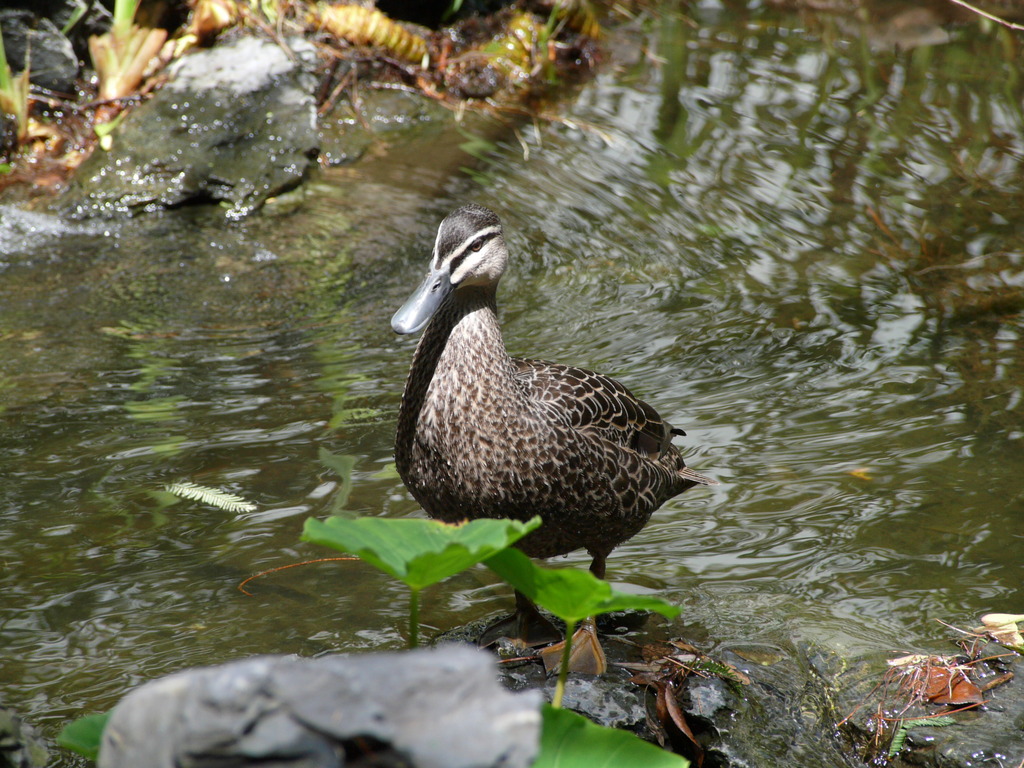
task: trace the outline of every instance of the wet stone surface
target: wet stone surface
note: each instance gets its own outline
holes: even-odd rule
[[[104,734],[99,768],[194,765],[332,768],[340,765],[403,766],[410,768],[524,768],[532,763],[538,747],[540,730],[539,696],[532,694],[510,694],[497,684],[492,661],[483,653],[461,647],[410,652],[310,659],[281,656],[263,656],[215,667],[191,669],[136,688],[115,708]]]
[[[909,720],[935,720],[939,715],[949,714],[953,721],[951,725],[920,725],[907,728],[903,746],[893,757],[892,766],[922,766],[926,768],[964,768],[983,765],[1019,765],[1024,758],[1024,684],[1020,681],[1019,656],[996,644],[990,644],[979,653],[980,661],[971,664],[971,679],[981,688],[984,702],[980,707],[969,708],[955,704],[947,705],[912,703],[910,692],[892,683],[885,689],[878,684],[885,671],[872,664],[871,670],[857,669],[837,680],[841,707],[852,715],[844,727],[868,758],[880,754],[884,757],[889,749],[895,729],[892,724],[898,718]],[[882,711],[890,724],[876,739],[877,723],[869,721]],[[984,685],[995,681],[1000,682],[987,691]]]
[[[312,45],[299,38],[289,40],[290,52],[272,42],[253,37],[244,38],[184,57],[168,69],[169,82],[149,100],[130,112],[115,131],[111,151],[98,150],[86,161],[66,195],[55,204],[65,213],[76,216],[126,214],[195,202],[220,202],[228,205],[228,217],[239,218],[260,207],[267,199],[298,185],[314,162],[319,147],[313,98],[315,54]]]
[[[452,113],[438,102],[421,95],[399,90],[367,87],[361,90],[357,103],[347,99],[337,102],[326,116],[320,120],[320,141],[321,153],[325,163],[332,166],[348,164],[359,161],[376,142],[388,142],[413,135],[422,130],[439,129],[452,124]]]
[[[599,724],[631,731],[640,737],[659,744],[709,768],[761,768],[775,764],[775,756],[785,751],[793,756],[795,765],[823,764],[857,766],[862,764],[833,724],[838,720],[832,683],[840,663],[836,657],[807,648],[718,648],[709,654],[717,661],[729,664],[750,679],[744,686],[712,675],[691,674],[674,686],[676,702],[699,747],[683,733],[660,720],[653,687],[632,681],[635,666],[644,660],[643,645],[660,646],[667,641],[669,627],[644,624],[644,613],[631,611],[608,614],[597,619],[609,667],[604,675],[570,675],[562,705]],[[501,682],[513,691],[538,690],[550,701],[555,687],[555,675],[546,675],[540,661],[521,661],[512,656],[501,663]],[[468,643],[491,622],[493,617],[440,636],[439,642]]]

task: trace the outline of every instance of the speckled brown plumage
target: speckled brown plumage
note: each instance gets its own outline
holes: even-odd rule
[[[695,485],[714,483],[687,468],[670,438],[677,433],[656,412],[617,381],[589,370],[507,355],[496,314],[495,291],[508,257],[496,215],[480,206],[467,206],[449,215],[439,230],[430,276],[418,295],[423,302],[433,279],[449,293],[437,303],[415,352],[399,415],[395,453],[398,471],[411,493],[431,517],[451,522],[483,517],[525,520],[539,513],[544,525],[518,544],[530,556],[549,557],[584,548],[595,558],[595,572],[603,576],[605,556],[617,545],[635,535],[663,502]],[[403,325],[396,314],[396,330]]]

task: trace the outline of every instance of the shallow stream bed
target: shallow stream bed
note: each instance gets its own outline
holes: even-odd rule
[[[885,658],[910,652],[948,652],[953,634],[937,620],[967,628],[985,611],[1022,612],[1024,541],[1024,91],[1020,35],[994,26],[934,27],[948,42],[917,45],[904,26],[704,4],[683,15],[672,4],[616,29],[597,77],[548,111],[560,117],[478,136],[456,129],[403,140],[353,168],[325,170],[294,200],[231,223],[219,211],[190,208],[118,222],[68,222],[4,207],[0,215],[0,698],[51,739],[69,719],[110,708],[129,687],[172,671],[262,653],[355,652],[402,647],[406,597],[394,582],[360,563],[332,562],[275,572],[238,591],[239,582],[262,570],[332,554],[298,542],[303,520],[341,512],[398,517],[421,514],[392,469],[392,439],[397,408],[415,339],[395,337],[387,321],[421,277],[439,220],[456,205],[475,200],[500,213],[514,259],[499,296],[509,350],[612,373],[688,433],[680,441],[691,465],[722,483],[672,500],[609,559],[609,578],[618,589],[655,593],[684,607],[676,631],[702,637],[707,651],[735,648],[824,654],[882,670]],[[421,613],[429,635],[509,608],[509,590],[480,568],[426,591]],[[234,515],[161,493],[175,480],[219,487],[256,502],[258,511]]]

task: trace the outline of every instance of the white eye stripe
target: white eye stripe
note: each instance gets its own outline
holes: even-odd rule
[[[460,257],[477,242],[485,243],[501,232],[499,227],[489,227],[478,231],[464,241],[457,250],[453,258]]]
[[[483,246],[495,236],[501,236],[501,228],[499,224],[474,231],[470,237],[466,238],[455,248],[446,252],[443,250],[442,237],[443,233],[440,229],[435,239],[432,263],[433,269],[439,269],[443,263],[447,262],[452,270],[458,269],[467,254],[467,250],[471,249],[474,243],[482,241]]]
[[[473,233],[472,237],[468,238],[461,243],[459,247],[452,252],[448,259],[449,264],[452,265],[453,269],[457,269],[459,264],[463,261],[467,254],[475,243],[480,242],[484,245],[496,236],[500,234],[500,227],[495,226],[486,228]]]
[[[439,268],[440,266],[441,259],[439,255],[440,243],[442,232],[440,227],[435,237],[435,242],[433,250],[433,256],[431,264],[433,269]]]

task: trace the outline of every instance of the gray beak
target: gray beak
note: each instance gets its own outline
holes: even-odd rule
[[[400,334],[409,334],[417,332],[423,328],[446,297],[453,289],[447,264],[437,269],[431,268],[423,282],[402,307],[394,315],[391,322],[393,330]]]

